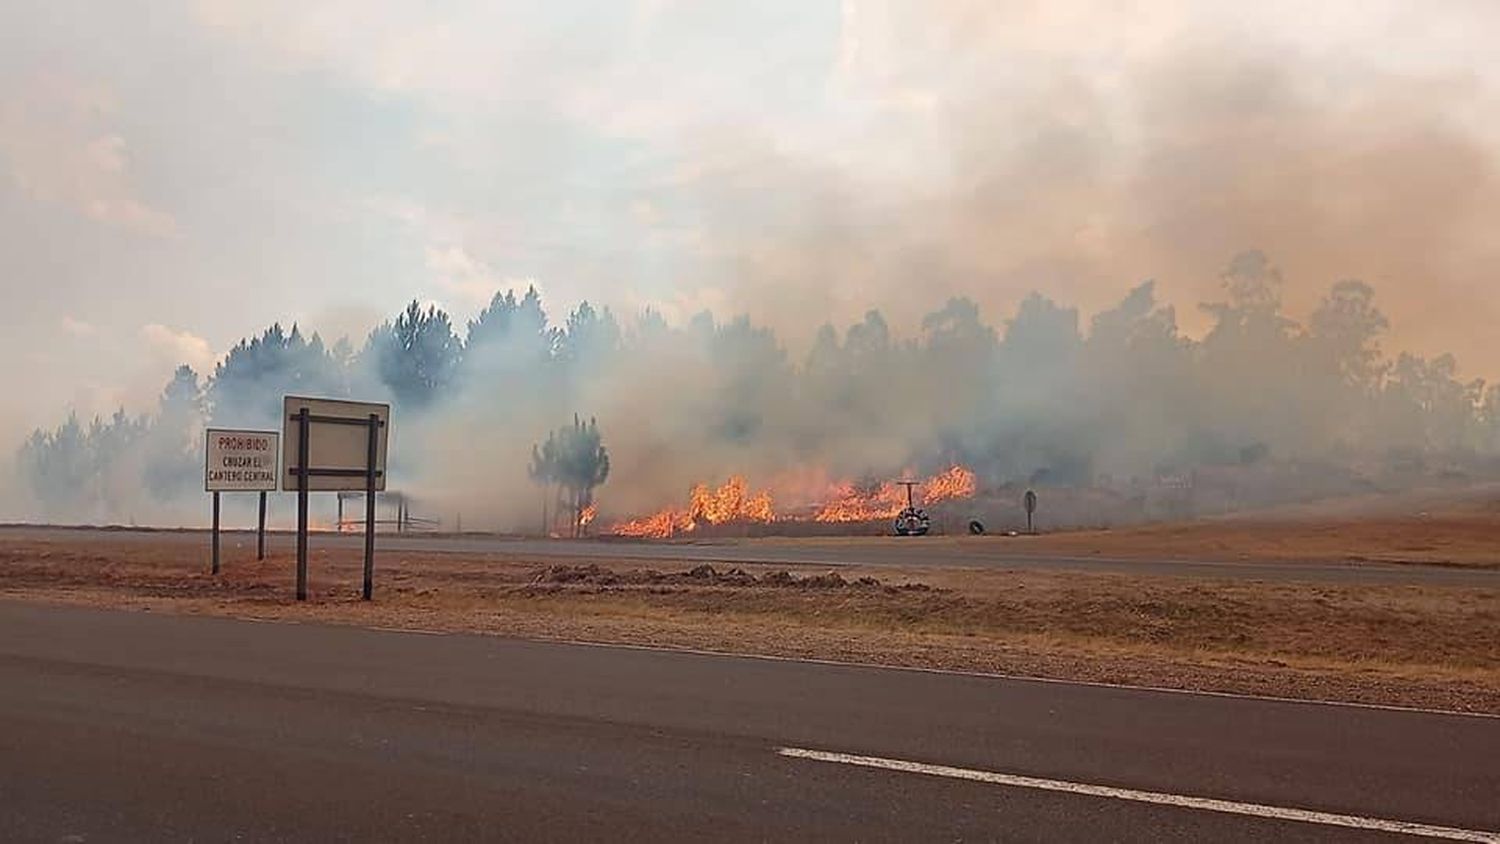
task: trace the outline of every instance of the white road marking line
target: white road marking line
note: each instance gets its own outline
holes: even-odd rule
[[[1500,841],[1500,832],[1463,829],[1412,822],[1364,817],[1199,797],[1048,779],[908,761],[787,747],[781,747],[776,752],[785,757],[988,783],[1004,786],[1082,795],[1271,819],[1384,832],[1439,839],[1495,844]]]

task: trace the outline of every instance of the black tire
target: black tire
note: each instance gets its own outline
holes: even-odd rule
[[[930,520],[925,511],[918,509],[908,509],[899,514],[894,521],[893,528],[896,535],[901,536],[919,536],[926,535],[930,530]]]

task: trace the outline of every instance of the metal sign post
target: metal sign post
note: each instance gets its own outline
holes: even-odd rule
[[[305,406],[300,408],[296,417],[298,434],[297,484],[298,504],[296,595],[296,601],[307,601],[308,562],[307,558],[308,536],[309,475],[307,471],[309,451],[310,418],[309,409]]]
[[[267,506],[267,491],[260,491],[258,505],[257,534],[257,560],[265,560],[265,537]]]
[[[377,464],[379,437],[382,422],[376,413],[368,414],[367,443],[365,552],[363,574],[362,599],[368,601],[372,599],[373,583],[374,549],[376,518],[376,504]]]
[[[257,527],[257,559],[264,559],[266,507],[266,493],[277,486],[277,463],[280,453],[280,433],[272,431],[209,428],[205,434],[205,490],[212,494],[212,573],[218,575],[221,569],[221,492],[259,491],[259,507]]]
[[[373,592],[376,493],[386,489],[386,459],[389,425],[389,406],[384,404],[286,396],[283,415],[288,427],[284,446],[286,468],[283,478],[284,488],[298,491],[298,531],[297,600],[307,600],[307,561],[309,493],[313,491],[363,491],[366,497],[365,554],[361,598],[371,601]]]
[[[215,575],[220,574],[220,491],[212,491],[212,554],[211,573]]]
[[[1024,503],[1027,519],[1027,530],[1028,534],[1035,534],[1034,525],[1034,514],[1037,508],[1038,500],[1037,496],[1034,490],[1028,489],[1024,497]]]

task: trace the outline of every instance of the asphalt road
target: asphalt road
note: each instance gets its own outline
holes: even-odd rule
[[[1403,828],[1467,840],[1500,840],[1500,719],[618,648],[0,603],[0,841],[231,840],[1140,840],[1381,841]]]
[[[921,538],[893,538],[843,545],[825,545],[771,540],[682,542],[660,542],[625,540],[542,540],[480,535],[449,536],[409,534],[378,536],[378,548],[420,552],[481,554],[512,558],[577,560],[663,560],[691,563],[901,567],[920,566],[962,566],[1034,571],[1076,571],[1255,580],[1363,584],[1400,584],[1500,588],[1500,570],[1421,565],[1368,563],[1190,561],[1083,557],[1027,556],[1007,547],[1003,538],[953,543]],[[12,526],[0,528],[0,541],[7,537],[86,541],[179,542],[203,549],[208,543],[206,532]],[[313,534],[314,547],[363,547],[362,534]],[[268,537],[271,548],[292,548],[293,536],[279,532]]]

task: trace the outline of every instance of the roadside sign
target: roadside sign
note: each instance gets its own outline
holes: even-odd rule
[[[308,564],[309,492],[364,490],[366,507],[363,600],[372,600],[376,493],[386,489],[386,461],[389,427],[389,404],[285,396],[282,420],[286,432],[283,488],[298,493],[296,598],[307,600]]]
[[[309,466],[306,489],[312,491],[367,490],[370,417],[376,417],[375,466],[375,491],[385,491],[389,411],[388,404],[287,396],[284,400],[283,422],[286,435],[283,441],[282,490],[299,491],[301,428],[298,415],[305,409],[308,414],[308,441],[307,454]]]
[[[205,432],[205,490],[212,494],[211,572],[216,575],[220,572],[220,492],[259,492],[257,532],[257,559],[265,559],[266,492],[277,490],[277,462],[280,452],[280,434],[275,431],[211,428]]]
[[[280,433],[271,431],[209,428],[206,432],[205,465],[205,491],[274,491],[277,487],[277,462],[280,452]]]

